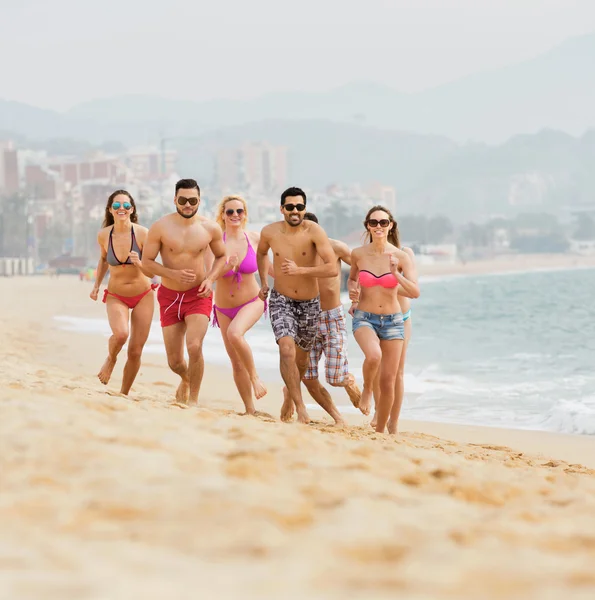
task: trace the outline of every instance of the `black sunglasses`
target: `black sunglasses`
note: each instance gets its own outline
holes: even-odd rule
[[[390,224],[390,220],[388,219],[383,219],[379,220],[375,219],[369,219],[367,223],[368,223],[368,225],[372,227],[376,227],[379,225],[384,228],[384,227],[388,227]]]
[[[306,205],[302,203],[296,204],[289,203],[283,205],[283,209],[289,212],[292,212],[295,208],[299,212],[305,211]]]
[[[229,208],[231,209],[226,209],[225,213],[227,216],[231,216],[235,213],[237,213],[238,216],[240,216],[245,212],[244,209],[244,208],[233,209]]]
[[[199,198],[195,197],[189,198],[181,197],[177,199],[177,203],[181,206],[183,206],[187,203],[192,206],[196,206],[199,202]]]

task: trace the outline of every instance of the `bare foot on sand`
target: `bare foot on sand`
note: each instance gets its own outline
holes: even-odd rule
[[[387,429],[389,434],[396,435],[397,433],[398,426],[398,422],[397,421],[393,422],[394,421],[389,420],[387,424]]]
[[[257,375],[252,381],[251,381],[255,397],[257,400],[263,397],[267,394],[267,389]]]
[[[376,428],[377,422],[377,413],[375,412],[373,416],[371,423],[370,421],[370,426],[374,429]]]
[[[116,363],[116,359],[112,359],[109,355],[98,373],[98,377],[101,383],[105,385],[108,383]]]
[[[290,421],[292,419],[294,412],[294,404],[292,400],[286,387],[284,387],[283,390],[284,401],[281,410],[280,417],[281,421],[286,422]]]
[[[367,390],[364,386],[359,404],[359,408],[361,412],[365,415],[369,415],[372,401],[373,394],[372,389]]]
[[[348,374],[349,382],[345,387],[347,393],[352,404],[355,408],[359,408],[361,399],[362,393],[357,384],[355,378],[352,374]]]
[[[304,407],[304,409],[298,409],[297,412],[297,419],[299,423],[305,424],[309,424],[310,422],[310,418],[307,412]]]
[[[178,387],[176,391],[175,398],[178,403],[184,403],[184,404],[188,403],[189,393],[189,384],[186,380],[182,379],[182,380]]]

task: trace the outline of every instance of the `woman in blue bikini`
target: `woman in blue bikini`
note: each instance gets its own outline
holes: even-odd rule
[[[220,327],[224,343],[232,364],[234,380],[245,406],[246,414],[256,414],[253,398],[260,399],[268,392],[258,376],[252,352],[245,338],[245,334],[262,316],[266,310],[266,305],[258,296],[260,285],[255,276],[257,269],[255,248],[259,245],[260,233],[245,231],[248,214],[247,205],[244,199],[238,196],[227,196],[219,203],[216,219],[224,232],[223,238],[227,251],[229,270],[217,280],[216,284],[213,311],[213,326]]]

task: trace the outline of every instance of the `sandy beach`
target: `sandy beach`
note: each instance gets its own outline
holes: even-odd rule
[[[272,417],[240,417],[241,403],[227,368],[207,366],[198,409],[173,405],[176,380],[161,356],[146,356],[130,399],[108,394],[119,390],[123,355],[106,390],[95,377],[106,355],[107,339],[60,330],[53,316],[105,316],[105,306],[88,300],[89,286],[73,277],[40,277],[0,279],[0,379],[0,599],[71,599],[84,600],[219,598],[481,599],[592,599],[595,595],[595,441],[592,437],[404,421],[398,438],[373,433],[364,417],[350,417],[350,428],[337,430],[321,413],[311,413],[316,420],[311,426],[279,423],[280,389],[274,383],[258,406]]]

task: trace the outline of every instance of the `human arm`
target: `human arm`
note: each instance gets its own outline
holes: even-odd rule
[[[107,254],[102,242],[102,232],[100,231],[97,239],[100,249],[100,257],[97,266],[95,283],[90,294],[90,298],[96,301],[98,297],[99,290],[102,282],[109,268],[107,261]]]
[[[402,249],[409,257],[411,261],[412,271],[409,278],[412,282],[413,281],[417,282],[418,278],[418,275],[415,261],[415,257],[414,253],[412,249],[408,247]],[[406,293],[402,285],[398,289],[398,295],[409,297]]]
[[[143,254],[141,264],[144,273],[151,273],[151,276],[156,275],[162,278],[171,279],[183,284],[191,284],[196,280],[196,275],[194,271],[190,269],[177,270],[166,267],[155,260],[161,249],[161,239],[162,233],[161,228],[161,224],[159,221],[149,228],[143,249]]]
[[[397,279],[400,285],[399,295],[410,298],[418,298],[420,294],[414,262],[406,252],[400,251],[400,256],[394,253],[387,252],[390,256],[390,269]]]
[[[197,294],[200,297],[208,297],[212,292],[213,283],[222,273],[226,265],[226,249],[221,228],[217,223],[210,223],[208,227],[211,233],[211,240],[208,247],[213,255],[213,261],[211,267],[202,283],[200,285]]]
[[[268,280],[269,266],[269,259],[268,252],[270,248],[270,242],[268,236],[267,228],[265,226],[260,235],[256,253],[258,272],[261,283],[261,288],[259,292],[259,296],[261,300],[266,300],[269,292]]]
[[[303,266],[297,266],[295,262],[290,259],[285,259],[281,267],[282,271],[285,275],[297,275],[320,278],[335,277],[338,273],[337,260],[329,239],[324,230],[318,224],[311,222],[310,224],[312,236],[312,241],[315,245],[318,256],[322,259],[322,264],[307,267]]]
[[[351,257],[351,250],[347,244],[341,241],[331,239],[330,241],[334,252],[337,257],[342,261],[351,267],[352,262]]]
[[[141,259],[138,253],[134,251],[130,251],[129,257],[133,265],[137,266],[141,271],[144,275],[151,279],[154,277],[154,274],[143,267]],[[143,248],[147,237],[148,230],[146,228],[136,225],[136,236],[137,242],[142,253]]]
[[[349,311],[352,315],[352,310],[358,304],[360,291],[359,280],[358,281],[359,270],[357,258],[357,250],[354,250],[351,254],[351,268],[347,283],[348,293],[349,291],[349,297],[352,302],[352,306]]]

